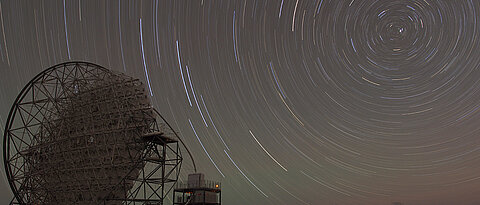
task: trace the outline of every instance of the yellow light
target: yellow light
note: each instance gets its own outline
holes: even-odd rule
[[[217,184],[214,186],[217,188],[220,186]]]

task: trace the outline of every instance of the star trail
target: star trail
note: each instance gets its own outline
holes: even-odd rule
[[[222,203],[229,205],[258,204],[389,204],[396,202],[421,205],[442,204],[480,204],[480,100],[480,1],[466,0],[451,1],[407,0],[367,0],[335,1],[331,0],[163,1],[85,1],[77,0],[47,1],[1,0],[0,5],[0,126],[2,133],[11,104],[24,85],[38,73],[52,65],[71,60],[88,61],[135,77],[144,81],[153,104],[179,133],[194,156],[198,169],[210,179],[222,182]],[[7,204],[13,197],[2,168],[0,203]]]

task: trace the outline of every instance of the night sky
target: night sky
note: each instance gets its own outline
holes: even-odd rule
[[[206,173],[206,178],[222,182],[222,200],[225,205],[266,204],[391,204],[398,201],[407,204],[480,204],[480,1],[394,1],[329,0],[213,1],[34,1],[0,0],[0,126],[2,134],[10,107],[18,93],[33,76],[52,65],[73,60],[88,61],[141,79],[145,84],[153,104],[180,134],[194,155],[199,171]],[[0,204],[7,204],[12,196],[2,167],[0,181]]]

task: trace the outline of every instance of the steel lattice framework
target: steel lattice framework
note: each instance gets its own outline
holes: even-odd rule
[[[22,90],[14,102],[8,117],[4,135],[4,160],[7,177],[15,197],[12,203],[27,204],[161,204],[178,179],[183,159],[182,150],[188,151],[178,136],[159,113],[151,106],[149,98],[141,81],[123,74],[114,72],[98,65],[84,62],[69,62],[50,67],[33,78]],[[194,168],[193,158],[189,155]]]

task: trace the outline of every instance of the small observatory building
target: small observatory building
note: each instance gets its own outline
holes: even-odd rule
[[[174,205],[221,205],[221,184],[218,182],[207,180],[204,179],[204,174],[200,173],[188,174],[188,179],[186,183],[177,182],[177,185],[173,193]]]

